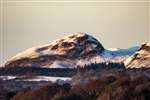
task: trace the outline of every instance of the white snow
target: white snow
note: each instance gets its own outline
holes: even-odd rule
[[[150,42],[146,44],[148,45],[146,46],[150,46]]]
[[[5,80],[15,79],[17,77],[13,76],[0,76],[0,79]]]
[[[87,33],[78,33],[72,34],[68,36],[66,36],[60,39],[58,39],[50,43],[43,46],[34,47],[26,50],[20,53],[13,57],[12,58],[12,59],[7,62],[24,58],[37,58],[46,55],[59,55],[66,54],[65,50],[69,48],[61,48],[61,47],[56,50],[51,50],[51,47],[58,44],[58,45],[61,45],[61,43],[59,44],[60,40],[63,40],[63,42],[72,42],[76,44],[75,50],[78,49],[83,49],[82,46],[76,41],[78,40],[77,37],[81,37],[87,35],[88,37],[88,39],[86,40],[94,42],[93,44],[91,43],[88,45],[87,43],[87,48],[84,50],[83,51],[91,51],[96,49],[97,45],[99,43],[95,38],[91,36],[86,32]],[[51,65],[47,65],[44,67],[50,66],[52,68],[73,68],[78,65],[81,66],[88,65],[92,63],[98,63],[107,61],[116,57],[129,56],[133,54],[137,51],[139,47],[131,47],[133,48],[124,49],[120,49],[116,48],[106,49],[100,54],[98,53],[96,56],[84,59],[78,59],[74,61],[72,59],[68,60],[66,59],[62,61],[56,61]],[[47,48],[43,50],[41,49],[45,47]],[[81,52],[83,53],[85,52]],[[74,37],[71,37],[72,36]],[[39,50],[40,49],[42,50]]]
[[[101,55],[107,60],[111,59],[112,58],[113,58],[112,52],[108,50],[104,50]]]
[[[52,63],[54,64],[50,65],[50,68],[74,68],[73,65],[74,67],[74,62],[71,62],[68,60],[64,61],[56,61]],[[47,67],[46,65],[45,67]]]
[[[77,60],[76,67],[78,66],[83,67],[86,65],[90,65],[92,63],[100,63],[105,62],[105,60],[102,56],[98,55],[95,56],[90,58],[80,59]]]
[[[64,68],[64,67],[60,65],[56,60],[51,66],[50,64],[50,68]],[[47,67],[46,65],[45,67]]]
[[[34,58],[39,57],[45,55],[51,54],[52,55],[57,53],[53,51],[48,49],[49,50],[37,51],[35,50],[39,49],[43,47],[34,47],[30,48],[20,53],[19,53],[7,61],[9,61],[13,60],[11,61],[23,58]]]
[[[32,78],[32,79],[24,79],[23,81],[52,81],[52,82],[56,82],[57,80],[62,80],[63,81],[71,80],[71,78],[70,77],[48,77],[48,76],[39,76],[35,78]],[[22,81],[22,80],[21,81]]]
[[[112,51],[116,51],[121,49],[118,48],[108,48],[107,50]]]
[[[16,79],[16,81],[49,81],[56,82],[58,80],[66,81],[69,80],[67,81],[71,80],[71,77],[56,77],[42,76],[37,76],[33,77],[29,78],[31,77],[19,76],[0,76],[0,79],[5,80],[9,80]]]
[[[90,63],[91,62],[87,59],[79,59],[78,61],[77,59],[76,68],[77,66],[84,67],[85,65],[89,65]]]
[[[140,47],[136,46],[134,47],[133,47],[125,49],[121,49],[113,51],[109,50],[108,49],[109,54],[110,52],[112,56],[113,55],[115,57],[121,56],[125,56],[129,55],[129,56],[135,53],[139,48]]]
[[[98,55],[93,57],[90,59],[91,64],[92,63],[100,63],[105,62],[105,58],[101,57],[103,56]]]
[[[99,42],[95,40],[92,36],[88,36],[88,40],[87,38],[88,41]]]
[[[127,49],[116,49],[118,48],[108,49],[106,51],[106,49],[102,52],[102,56],[108,60],[113,58],[114,57],[128,56],[129,56],[135,53],[139,48],[137,45],[136,47],[132,47]]]
[[[134,56],[132,56],[128,58],[124,61],[124,65],[127,66],[131,61],[133,57]]]

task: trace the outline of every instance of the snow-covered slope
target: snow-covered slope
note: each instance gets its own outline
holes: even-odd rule
[[[124,62],[127,68],[139,68],[143,67],[150,68],[150,43],[146,43],[142,44],[138,51],[133,55],[129,57],[129,58],[124,61],[126,62]]]
[[[139,48],[140,47],[137,46],[129,48],[125,49],[112,48],[114,49],[110,48],[112,49],[105,49],[101,54],[105,59],[105,61],[116,62],[122,62],[137,51]]]
[[[24,66],[28,67],[31,66],[50,67],[68,67],[72,68],[75,67],[76,64],[80,64],[81,60],[84,63],[86,63],[93,60],[93,57],[97,57],[98,59],[102,59],[99,61],[104,61],[102,56],[100,54],[104,51],[104,47],[99,43],[99,41],[90,35],[86,33],[75,33],[54,41],[46,45],[38,47],[34,47],[24,51],[11,58],[6,64],[5,66],[8,67],[20,66]]]
[[[117,56],[115,57],[120,56],[124,56],[129,55],[129,56],[136,52],[139,48],[139,46],[134,46],[136,47],[133,47],[125,49],[120,49],[113,51],[111,51],[111,53],[114,57]]]
[[[28,49],[20,53],[13,57],[9,60],[7,62],[5,65],[5,67],[13,67],[17,66],[30,67],[40,67],[59,68],[74,68],[78,66],[84,66],[85,64],[87,65],[93,63],[97,63],[109,61],[123,61],[119,59],[121,59],[132,54],[136,51],[138,47],[135,47],[127,49],[126,49],[106,50],[99,41],[92,36],[87,33],[75,33],[59,39],[58,39],[48,44],[43,46],[35,47]]]

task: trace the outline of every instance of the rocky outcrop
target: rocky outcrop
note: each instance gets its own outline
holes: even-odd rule
[[[128,59],[124,62],[127,68],[139,68],[143,67],[150,68],[150,43],[145,43],[143,44],[142,44],[139,50],[133,55],[128,58],[126,58]]]

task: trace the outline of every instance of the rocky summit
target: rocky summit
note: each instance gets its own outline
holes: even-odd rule
[[[127,68],[142,68],[142,67],[146,68],[150,68],[150,43],[145,43],[143,44],[142,44],[139,50],[134,54],[127,59],[126,58],[125,64]]]
[[[93,61],[93,62],[100,61],[104,61],[103,57],[99,54],[103,54],[101,53],[104,52],[104,48],[100,42],[99,44],[99,41],[90,35],[86,33],[76,33],[69,35],[60,39],[58,39],[46,45],[37,47],[30,48],[20,53],[13,57],[9,60],[7,62],[5,65],[5,67],[14,67],[18,66],[29,67],[40,67],[59,68],[73,68],[79,65],[83,66],[81,65],[87,64]]]

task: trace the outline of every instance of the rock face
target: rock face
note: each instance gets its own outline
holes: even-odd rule
[[[91,36],[85,33],[75,33],[54,41],[46,45],[39,47],[34,47],[26,50],[18,54],[10,59],[5,65],[5,67],[10,67],[21,66],[28,67],[32,66],[41,67],[48,67],[52,68],[69,67],[71,68],[76,66],[78,64],[89,63],[89,61],[96,61],[92,59],[99,59],[99,61],[103,61],[104,60],[102,56],[100,54],[104,51],[104,47],[98,42],[98,40]]]
[[[125,62],[125,64],[127,67],[128,68],[139,68],[143,67],[150,68],[150,43],[144,43],[146,44],[142,44],[142,45],[138,51],[133,55],[128,58]]]

